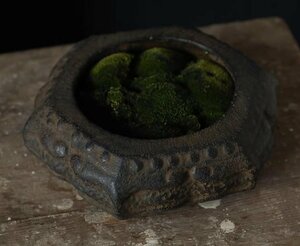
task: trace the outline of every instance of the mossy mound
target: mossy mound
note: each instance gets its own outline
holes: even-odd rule
[[[136,75],[143,77],[165,73],[173,73],[177,72],[184,67],[184,66],[188,61],[191,57],[184,53],[164,48],[155,47],[150,49],[146,50],[139,55],[136,67]]]
[[[134,56],[130,54],[126,53],[116,53],[105,57],[102,59],[94,66],[90,72],[90,78],[94,90],[94,94],[98,101],[104,102],[108,91],[112,88],[121,87],[128,74],[130,70],[130,65],[132,61]]]
[[[233,86],[231,78],[227,71],[219,65],[208,60],[201,59],[197,61],[190,63],[180,74],[177,78],[179,83],[187,87],[191,95],[197,106],[197,115],[201,118],[204,125],[207,126],[213,123],[217,120],[223,116],[227,109],[231,100]]]
[[[233,82],[227,71],[219,65],[209,60],[203,59],[196,59],[185,53],[164,48],[155,47],[144,51],[138,54],[133,54],[122,52],[110,55],[100,60],[91,70],[89,75],[93,95],[99,107],[108,111],[113,121],[120,125],[127,135],[143,138],[157,138],[174,137],[198,131],[220,119],[225,113],[231,101],[233,89]]]

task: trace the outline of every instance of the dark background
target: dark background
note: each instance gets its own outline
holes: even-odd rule
[[[224,1],[210,0],[186,0],[182,1],[170,0],[110,0],[48,1],[40,1],[30,5],[27,1],[22,1],[10,0],[9,2],[1,1],[0,6],[0,53],[6,52],[60,44],[74,42],[84,38],[92,34],[97,34],[141,28],[170,25],[193,26],[201,26],[213,23],[228,22],[270,16],[278,16],[283,18],[289,25],[298,41],[300,40],[300,0],[228,0]]]

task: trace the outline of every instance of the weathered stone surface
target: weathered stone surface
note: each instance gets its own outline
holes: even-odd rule
[[[37,156],[49,165],[51,169],[73,185],[86,196],[96,201],[99,206],[106,211],[119,217],[124,217],[177,207],[187,202],[199,202],[218,198],[230,193],[249,189],[254,186],[256,175],[269,156],[273,143],[273,133],[276,111],[276,89],[277,81],[235,50],[217,40],[198,31],[178,28],[162,28],[92,37],[78,44],[58,62],[51,74],[49,81],[42,89],[37,97],[35,110],[24,128],[24,138],[26,146]],[[199,56],[206,55],[222,63],[232,75],[234,82],[234,96],[231,104],[223,119],[200,131],[180,137],[150,140],[130,138],[112,133],[90,121],[80,108],[76,99],[77,85],[90,64],[108,50],[121,52],[149,45],[154,47],[166,45],[171,48],[178,48]],[[161,160],[162,166],[153,170],[151,165],[157,159]],[[175,167],[172,159],[175,155],[179,158]]]

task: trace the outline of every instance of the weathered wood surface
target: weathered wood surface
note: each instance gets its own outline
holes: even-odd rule
[[[50,70],[57,60],[68,50],[70,46],[64,46],[0,55],[0,245],[300,245],[300,110],[300,51],[285,22],[277,18],[269,18],[250,21],[209,26],[201,29],[240,50],[268,70],[274,73],[280,81],[278,93],[279,104],[276,142],[272,159],[265,166],[259,177],[256,189],[228,196],[213,204],[214,209],[206,209],[198,205],[184,207],[157,215],[120,221],[88,204],[74,191],[70,185],[54,177],[42,163],[25,149],[21,134],[23,125],[32,111],[34,98],[38,90],[46,81]]]

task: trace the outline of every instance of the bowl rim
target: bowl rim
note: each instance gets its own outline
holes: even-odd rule
[[[108,150],[119,155],[126,156],[151,156],[159,154],[174,153],[187,150],[196,146],[200,148],[206,147],[217,143],[230,141],[240,132],[243,121],[247,118],[249,103],[251,99],[251,94],[255,92],[254,85],[259,76],[253,70],[254,64],[240,53],[227,45],[208,35],[198,30],[174,27],[159,28],[142,30],[116,33],[107,35],[93,36],[76,44],[57,64],[54,68],[50,76],[50,82],[54,84],[52,92],[47,101],[48,106],[52,107],[60,117],[67,122],[72,124],[81,132],[98,144]],[[78,80],[91,64],[97,59],[117,47],[121,47],[126,48],[129,43],[142,42],[155,42],[153,41],[178,43],[188,45],[200,50],[206,52],[224,66],[231,75],[234,83],[234,93],[231,104],[226,112],[224,117],[210,126],[194,133],[176,137],[156,139],[146,139],[134,138],[113,133],[88,120],[77,104],[74,91],[77,85]]]

